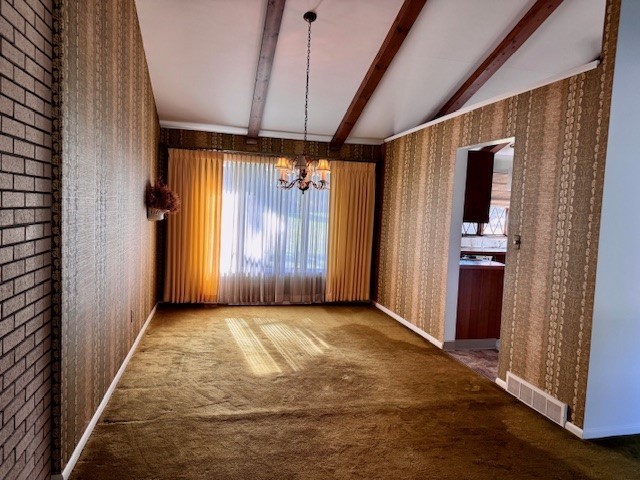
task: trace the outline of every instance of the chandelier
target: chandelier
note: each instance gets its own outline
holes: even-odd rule
[[[315,21],[317,17],[316,13],[312,11],[308,11],[302,16],[308,24],[305,100],[303,153],[292,159],[284,157],[280,157],[277,162],[275,167],[279,172],[278,188],[285,189],[289,189],[296,187],[303,193],[311,187],[320,190],[329,190],[329,184],[327,177],[330,171],[329,161],[325,159],[316,160],[307,154],[307,135],[309,92],[310,57],[311,47],[311,23]]]

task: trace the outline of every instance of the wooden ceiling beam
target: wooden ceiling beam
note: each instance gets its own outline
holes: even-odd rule
[[[256,73],[252,103],[248,127],[247,140],[248,143],[257,143],[257,139],[261,126],[269,83],[284,10],[286,0],[268,0],[260,53]]]
[[[366,74],[348,108],[331,141],[331,150],[339,150],[349,135],[388,68],[421,11],[427,0],[405,0],[398,13],[387,35]]]
[[[534,4],[502,41],[486,58],[482,63],[443,106],[433,118],[425,119],[425,123],[454,112],[462,107],[531,36],[559,6],[564,0],[537,0]]]

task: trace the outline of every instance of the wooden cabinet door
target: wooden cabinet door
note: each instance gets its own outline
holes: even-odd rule
[[[489,223],[489,211],[490,207],[493,176],[494,153],[487,151],[469,151],[468,155],[464,205],[463,216],[463,222],[484,223]]]
[[[462,268],[460,270],[456,330],[456,339],[477,339],[500,338],[500,333],[503,287],[503,278],[504,270],[500,268]]]

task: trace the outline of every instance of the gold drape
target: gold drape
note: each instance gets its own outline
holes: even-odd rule
[[[370,299],[370,283],[375,197],[375,165],[370,163],[331,161],[331,178],[327,272],[326,293],[326,301],[364,301]]]
[[[180,196],[181,208],[177,214],[168,215],[164,301],[178,303],[216,302],[218,296],[222,191],[223,154],[219,152],[192,150],[169,149],[169,165],[168,186]]]

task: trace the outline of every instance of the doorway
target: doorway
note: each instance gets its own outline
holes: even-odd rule
[[[493,381],[497,379],[503,292],[504,271],[507,259],[507,241],[515,140],[511,138],[459,149],[456,164],[451,229],[444,349],[459,361]]]

